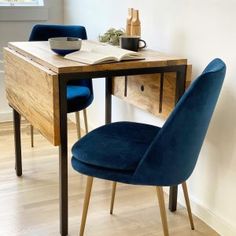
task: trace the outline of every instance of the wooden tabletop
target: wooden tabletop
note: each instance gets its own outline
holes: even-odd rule
[[[65,59],[63,57],[56,54],[50,50],[49,43],[46,41],[42,41],[38,42],[10,42],[7,47],[17,52],[32,60],[45,67],[57,73],[62,73],[85,72],[97,71],[112,70],[117,70],[137,68],[158,67],[168,66],[173,65],[187,65],[187,59],[175,56],[171,56],[163,53],[147,49],[141,51],[142,56],[146,58],[144,60],[126,61],[114,63],[110,63],[93,65],[89,65]],[[85,40],[82,43],[90,42]]]

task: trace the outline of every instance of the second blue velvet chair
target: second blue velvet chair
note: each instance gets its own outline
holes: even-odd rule
[[[162,128],[151,125],[132,122],[117,122],[103,126],[94,130],[75,143],[72,149],[72,165],[75,170],[88,176],[87,183],[86,194],[80,232],[80,236],[83,236],[89,202],[93,179],[93,177],[114,181],[111,205],[111,214],[112,212],[116,186],[116,182],[139,185],[147,185],[156,186],[164,234],[165,236],[169,235],[162,187],[182,184],[191,226],[192,230],[194,227],[188,195],[186,181],[192,173],[195,166],[219,95],[225,75],[226,67],[223,61],[219,59],[214,59],[206,68],[203,72],[191,85],[179,101]]]
[[[92,102],[94,97],[93,92],[92,79],[84,79],[82,80],[78,80],[69,82],[67,86],[67,101],[68,113],[75,112],[76,118],[78,138],[82,137],[81,136],[80,122],[79,111],[83,110],[86,134],[88,131],[87,116],[86,109]],[[87,39],[87,35],[85,27],[81,26],[73,25],[43,25],[39,24],[34,26],[30,35],[29,41],[46,41],[50,38],[55,37],[75,37],[83,39]],[[33,146],[33,128],[31,125],[31,146]]]

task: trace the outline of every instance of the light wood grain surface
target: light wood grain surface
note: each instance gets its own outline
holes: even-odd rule
[[[37,129],[52,143],[55,145],[59,145],[59,106],[58,83],[58,78],[57,74],[45,68],[25,57],[9,49],[5,49],[4,57],[5,63],[5,82],[7,99],[10,105],[21,114]]]
[[[113,78],[112,94],[126,102],[155,115],[156,116],[165,119],[169,116],[175,105],[176,81],[176,73],[172,72],[164,74],[163,86],[163,90],[162,111],[159,110],[160,106],[160,74],[137,75],[133,76],[127,76],[127,88],[125,93],[125,81],[124,77],[117,77]],[[186,89],[192,81],[192,66],[188,64],[187,68],[186,83]]]
[[[142,68],[172,65],[187,65],[187,59],[176,56],[169,55],[159,52],[147,49],[140,52],[146,58],[145,60],[129,61],[121,62],[117,63],[113,63],[94,65],[88,65],[76,62],[70,60],[66,60],[62,57],[57,55],[50,50],[48,42],[12,42],[8,44],[8,47],[20,53],[51,70],[57,73],[85,72],[97,71],[116,70],[128,69],[137,68]],[[86,43],[85,39],[82,43]]]
[[[165,118],[169,115],[175,104],[175,88],[176,86],[175,73],[166,73],[164,79],[162,113],[159,112],[160,92],[160,74],[145,75],[135,76],[127,76],[127,93],[125,97],[125,81],[124,77],[117,77],[113,79],[113,95],[137,107],[153,114],[158,117]]]
[[[58,148],[52,146],[41,135],[36,132],[35,137],[35,148],[30,148],[30,131],[28,123],[23,123],[22,128],[23,177],[16,177],[14,167],[14,157],[13,128],[12,123],[0,123],[0,193],[0,236],[59,236],[59,220],[58,167]],[[93,187],[85,234],[87,236],[163,236],[161,220],[157,202],[156,192],[154,187],[133,186],[118,183],[113,216],[109,212],[112,186],[112,182],[95,179]],[[73,170],[69,164],[69,236],[78,236],[85,190],[86,177],[79,174]],[[178,204],[178,211],[174,213],[167,211],[167,215],[170,233],[170,235],[177,236],[217,236],[218,234],[194,215],[195,229],[193,232],[190,228],[186,209],[182,206]],[[77,135],[75,126],[69,123],[69,148],[77,139]],[[167,196],[165,196],[166,209],[168,201]]]

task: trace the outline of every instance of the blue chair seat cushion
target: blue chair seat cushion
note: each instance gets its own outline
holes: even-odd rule
[[[98,128],[94,130],[76,142],[72,148],[72,153],[74,161],[78,160],[78,163],[81,162],[87,165],[114,170],[130,171],[134,171],[153,139],[157,134],[159,132],[160,128],[150,125],[131,122],[116,122]]]
[[[93,99],[93,95],[88,87],[84,86],[74,85],[67,85],[67,99],[68,109],[68,113],[70,112],[79,111],[84,109],[90,105]]]

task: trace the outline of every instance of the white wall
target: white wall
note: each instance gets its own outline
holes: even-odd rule
[[[69,23],[85,25],[90,39],[96,39],[99,34],[104,33],[109,27],[124,28],[128,7],[133,7],[140,10],[142,29],[142,37],[147,41],[148,47],[162,51],[186,57],[193,66],[194,77],[201,72],[206,64],[215,57],[221,57],[227,64],[227,73],[225,83],[204,143],[197,166],[189,182],[190,193],[194,211],[198,215],[222,235],[236,235],[236,190],[235,186],[236,174],[236,128],[235,124],[236,112],[236,83],[235,79],[236,73],[236,32],[234,23],[236,19],[236,0],[230,0],[225,1],[219,0],[180,0],[176,1],[170,0],[128,0],[124,1],[96,0],[67,0],[65,4],[65,22]],[[149,123],[159,123],[157,119],[115,99],[113,113],[113,120],[130,120],[143,121]],[[89,110],[89,120],[93,127],[103,124],[104,98],[104,83],[96,81],[95,86],[96,101]]]
[[[11,119],[11,110],[9,107],[5,98],[4,77],[2,59],[2,48],[7,45],[7,42],[12,41],[27,41],[33,25],[39,23],[63,23],[64,16],[63,15],[63,0],[45,0],[45,5],[48,10],[48,21],[17,21],[19,22],[13,21],[0,21],[0,77],[0,122],[6,120]],[[11,17],[9,15],[9,20]],[[35,13],[30,12],[33,14]]]

